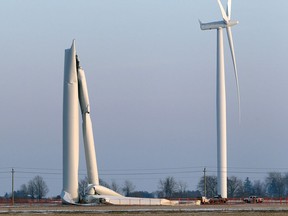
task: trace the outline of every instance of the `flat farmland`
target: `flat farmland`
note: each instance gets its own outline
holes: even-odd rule
[[[0,216],[23,215],[40,215],[63,216],[74,216],[78,215],[89,216],[95,215],[102,216],[129,215],[134,215],[149,216],[153,215],[162,216],[202,216],[206,215],[210,216],[214,215],[216,216],[220,215],[235,216],[266,216],[270,215],[281,216],[288,216],[288,205],[255,204],[227,205],[215,205],[187,206],[183,205],[177,206],[103,206],[85,206],[87,207],[79,206],[53,205],[32,205],[34,206],[20,204],[22,205],[8,206],[0,206]]]

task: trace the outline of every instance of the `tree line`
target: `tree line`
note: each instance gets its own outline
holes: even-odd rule
[[[132,182],[126,180],[122,188],[122,192],[124,196],[147,197],[170,198],[196,198],[205,195],[204,189],[206,189],[206,197],[213,197],[218,195],[217,190],[217,177],[207,175],[204,180],[204,176],[200,178],[196,190],[188,190],[187,182],[180,181],[176,181],[174,177],[170,176],[159,180],[158,185],[158,190],[154,192],[150,193],[146,191],[134,191],[135,187]],[[247,177],[243,180],[236,176],[232,176],[227,178],[227,192],[228,198],[242,198],[247,197],[253,195],[261,197],[279,198],[288,197],[288,173],[274,172],[269,172],[266,177],[262,180],[257,180],[251,181],[249,177]],[[113,187],[110,187],[108,183],[102,182],[102,184],[116,191],[121,193],[121,188],[117,186],[117,184],[112,182]],[[204,186],[206,181],[206,187]]]
[[[212,197],[217,195],[217,177],[213,175],[208,175],[200,178],[196,190],[188,190],[188,186],[186,182],[182,181],[176,181],[172,175],[159,180],[158,185],[158,190],[153,192],[143,191],[137,191],[135,186],[131,181],[127,180],[120,186],[114,179],[111,184],[109,184],[100,178],[100,185],[104,186],[124,195],[123,196],[153,198],[196,198],[205,195],[205,188],[207,197]],[[228,198],[241,198],[253,195],[263,197],[279,198],[288,196],[288,173],[274,172],[269,172],[264,180],[254,180],[253,182],[247,177],[243,180],[235,176],[228,177],[227,186]],[[22,184],[19,190],[14,191],[14,198],[25,198],[40,199],[45,198],[49,190],[47,184],[41,176],[37,175],[25,184]],[[84,197],[86,193],[85,189],[88,187],[88,179],[85,177],[79,181],[79,192],[80,196]],[[11,194],[6,193],[5,197],[10,198]]]
[[[170,176],[167,177],[159,180],[158,186],[158,190],[153,192],[144,191],[140,191],[136,190],[136,186],[130,181],[129,180],[125,180],[122,186],[118,185],[114,180],[112,181],[111,185],[104,181],[105,180],[100,179],[100,185],[104,186],[113,190],[114,191],[119,193],[125,196],[132,197],[155,198],[195,198],[201,196],[201,194],[199,190],[193,191],[188,190],[188,186],[186,182],[180,181],[177,182],[174,177]],[[84,197],[86,194],[85,188],[86,189],[88,185],[88,180],[86,176],[85,178],[79,181],[79,192],[80,196]]]
[[[21,185],[19,190],[15,191],[13,191],[14,195],[14,198],[26,198],[37,199],[41,199],[45,197],[49,191],[49,190],[47,185],[42,176],[36,175],[33,179],[29,180],[26,184],[23,184]],[[12,197],[12,193],[7,193],[3,196],[7,198],[8,198]]]
[[[288,173],[274,172],[269,172],[263,181],[259,180],[251,181],[247,176],[244,181],[235,176],[228,177],[227,186],[227,192],[228,198],[241,198],[246,197],[252,195],[263,197],[279,198],[288,196]],[[217,176],[206,176],[206,197],[212,197],[217,195]],[[198,188],[204,195],[205,185],[204,175],[200,180],[198,184]]]

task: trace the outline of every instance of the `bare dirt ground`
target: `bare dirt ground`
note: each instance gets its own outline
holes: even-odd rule
[[[207,216],[218,216],[222,215],[227,216],[271,216],[288,216],[288,205],[278,205],[252,204],[230,205],[215,205],[187,206],[183,205],[179,206],[103,206],[89,206],[85,207],[81,206],[49,205],[35,205],[31,206],[21,204],[23,205],[5,206],[0,206],[0,216],[27,215],[33,215],[35,216],[40,215],[63,216],[74,216],[78,215],[89,216],[106,216],[125,215],[130,216],[134,215],[147,216],[155,215],[160,216]]]

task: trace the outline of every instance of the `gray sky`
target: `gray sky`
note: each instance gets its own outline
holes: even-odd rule
[[[100,177],[110,183],[113,179],[121,186],[126,179],[136,184],[136,190],[156,191],[160,177],[174,176],[177,181],[188,182],[188,190],[194,190],[205,166],[209,174],[216,175],[216,85],[216,31],[200,31],[198,18],[205,22],[220,20],[221,14],[216,0],[79,0],[45,1],[29,0],[23,1],[9,0],[1,1],[0,14],[1,25],[0,54],[1,63],[0,96],[1,103],[0,114],[0,141],[1,145],[0,158],[0,196],[11,189],[11,167],[16,168],[15,185],[16,189],[38,174],[43,176],[50,189],[49,195],[60,194],[62,187],[62,112],[64,49],[71,47],[72,39],[76,39],[76,45],[81,64],[85,71],[88,84],[94,133]],[[228,43],[225,35],[228,133],[228,156],[229,176],[234,175],[244,178],[262,179],[268,171],[288,172],[287,160],[288,122],[287,109],[288,76],[287,72],[288,0],[265,1],[257,0],[234,0],[232,4],[232,18],[240,21],[239,25],[233,28],[233,32],[240,84],[242,120],[239,125],[235,82]],[[80,178],[85,176],[85,162],[82,148],[80,163]]]

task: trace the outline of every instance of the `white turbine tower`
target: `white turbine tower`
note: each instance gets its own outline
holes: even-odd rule
[[[77,55],[76,54],[75,40],[74,39],[71,48],[65,50],[64,83],[63,106],[63,189],[61,195],[63,204],[75,204],[79,205],[80,203],[93,204],[103,203],[117,205],[174,205],[178,203],[178,201],[171,201],[166,199],[125,197],[114,191],[99,184],[98,168],[97,167],[96,156],[90,111],[90,106],[88,94],[88,90],[84,71],[81,66]],[[80,196],[78,190],[78,179],[79,157],[79,105],[80,103],[83,125],[82,123],[87,173],[88,179],[88,185],[86,189],[86,195],[83,197]]]
[[[227,6],[227,10],[225,11],[222,4],[220,0],[218,0],[223,19],[222,21],[219,21],[207,23],[200,23],[201,30],[217,30],[217,188],[218,194],[222,196],[223,198],[227,198],[227,146],[226,123],[226,101],[225,78],[224,57],[223,34],[223,28],[226,28],[227,32],[227,35],[230,47],[234,69],[235,76],[237,89],[238,101],[239,119],[240,117],[240,98],[238,80],[237,70],[234,49],[231,27],[238,24],[238,21],[231,21],[231,0],[228,0]]]

